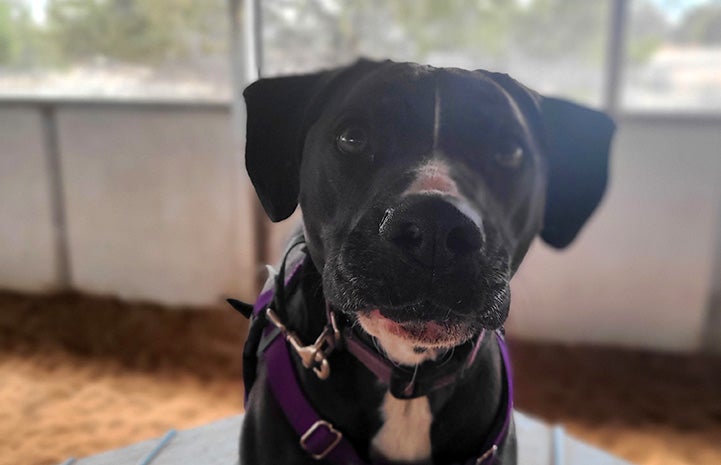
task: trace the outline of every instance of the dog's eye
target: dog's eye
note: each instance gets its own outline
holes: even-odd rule
[[[494,155],[494,159],[496,163],[505,168],[513,169],[518,167],[522,164],[524,156],[524,152],[522,147],[516,147],[511,149],[498,152]]]
[[[343,128],[337,136],[336,143],[339,150],[344,153],[352,155],[363,153],[367,145],[367,134],[365,129],[358,125],[350,125]]]

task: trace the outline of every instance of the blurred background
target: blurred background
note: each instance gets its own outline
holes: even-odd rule
[[[413,0],[0,0],[0,463],[49,464],[154,437],[168,429],[199,425],[241,411],[240,355],[245,323],[221,304],[228,295],[252,301],[262,279],[262,264],[275,261],[294,220],[272,226],[266,221],[243,170],[244,111],[240,90],[257,77],[308,71],[349,63],[359,56],[503,71],[544,94],[566,97],[611,113],[619,124],[612,155],[610,187],[600,209],[570,248],[558,253],[536,242],[514,280],[512,310],[507,324],[518,382],[517,407],[551,422],[560,422],[582,439],[639,464],[721,464],[721,1],[715,0]]]

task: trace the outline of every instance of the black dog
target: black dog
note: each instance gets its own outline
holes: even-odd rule
[[[314,74],[259,80],[244,91],[248,111],[246,165],[260,200],[272,221],[284,220],[300,205],[303,213],[303,235],[308,256],[288,281],[277,277],[275,295],[256,305],[256,315],[246,351],[245,376],[256,380],[250,393],[241,436],[241,464],[250,465],[333,463],[516,463],[516,448],[510,409],[512,393],[500,331],[510,305],[509,282],[535,236],[560,249],[571,241],[600,201],[606,184],[609,146],[615,125],[604,114],[557,99],[544,98],[504,74],[362,60],[350,66]],[[289,374],[272,359],[269,348],[281,334],[292,343]],[[315,346],[299,347],[315,339],[322,334]],[[284,341],[277,350],[288,351]]]

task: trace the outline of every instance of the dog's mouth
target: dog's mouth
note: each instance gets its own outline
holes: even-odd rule
[[[403,365],[413,365],[428,360],[435,360],[445,351],[462,345],[477,336],[484,329],[493,330],[501,326],[507,315],[510,301],[506,255],[496,246],[485,255],[464,258],[447,271],[429,270],[401,258],[385,249],[361,231],[355,231],[337,252],[331,254],[323,269],[323,293],[333,307],[347,316],[363,336],[370,336],[374,343],[391,359]]]
[[[454,342],[458,340],[462,328],[460,324],[446,321],[429,321],[417,320],[397,321],[390,317],[384,315],[381,310],[376,309],[367,314],[370,319],[377,319],[379,322],[388,333],[416,342],[425,346],[444,346],[455,345]]]
[[[406,316],[399,316],[396,312],[376,308],[357,312],[357,320],[361,328],[369,335],[375,339],[380,348],[393,360],[398,363],[408,365],[414,365],[426,360],[434,360],[447,351],[466,342],[476,334],[471,324],[453,318],[435,319],[410,318]]]

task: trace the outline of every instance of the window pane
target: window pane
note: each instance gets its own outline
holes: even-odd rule
[[[447,0],[443,1],[431,0],[268,0],[263,3],[264,47],[264,74],[271,75],[305,71],[347,63],[359,56],[421,62],[442,66],[456,66],[470,69],[479,68],[507,72],[529,86],[541,92],[566,95],[592,104],[600,104],[609,2],[605,1],[582,2],[577,0]]]
[[[0,96],[64,96],[87,97],[219,99],[229,99],[227,20],[226,0],[0,0]]]
[[[644,110],[721,112],[721,0],[633,0],[629,25],[624,94],[625,109]]]

